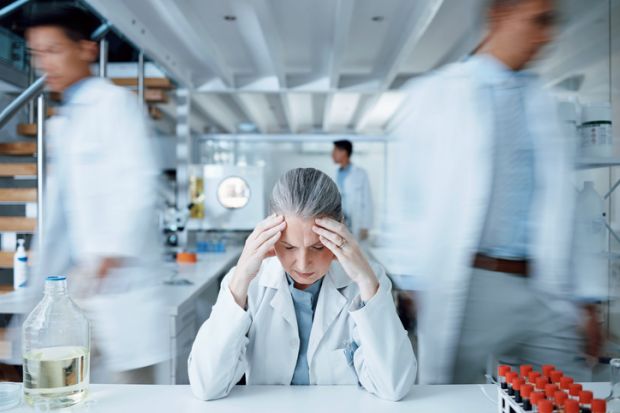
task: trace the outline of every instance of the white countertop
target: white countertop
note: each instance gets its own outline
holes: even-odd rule
[[[175,315],[179,307],[201,293],[227,271],[229,267],[234,266],[243,248],[239,247],[228,247],[225,253],[208,253],[198,254],[198,262],[194,264],[185,264],[167,263],[163,264],[166,269],[164,278],[161,285],[156,287],[160,292],[171,315]],[[0,314],[26,314],[33,308],[28,289],[0,295]],[[178,271],[178,277],[194,282],[190,285],[167,285],[163,283],[176,267]]]
[[[54,411],[77,413],[137,413],[141,412],[158,413],[188,413],[197,412],[224,413],[228,412],[267,413],[281,412],[312,413],[327,412],[350,413],[385,413],[392,412],[415,413],[494,413],[498,411],[496,387],[492,385],[415,386],[407,397],[399,402],[384,401],[373,396],[356,386],[237,386],[227,398],[206,402],[194,398],[188,386],[122,385],[91,385],[88,400],[69,409]],[[609,383],[584,384],[584,388],[593,389],[597,398],[606,396],[610,388]],[[32,408],[23,405],[10,411],[17,413],[34,412]]]
[[[242,251],[242,247],[238,247],[228,247],[225,253],[206,253],[198,254],[198,262],[194,264],[184,264],[168,263],[166,268],[172,272],[175,267],[178,271],[177,278],[182,278],[190,281],[194,284],[188,285],[170,285],[162,284],[159,288],[166,304],[169,306],[169,314],[176,315],[178,310],[182,305],[200,294],[221,276],[225,275],[229,268],[235,265]]]

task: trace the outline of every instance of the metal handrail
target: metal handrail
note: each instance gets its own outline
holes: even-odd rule
[[[16,113],[33,99],[43,92],[45,85],[45,75],[40,77],[26,89],[14,100],[0,113],[0,129],[4,127]]]
[[[0,18],[2,18],[17,10],[19,8],[30,1],[31,0],[18,0],[0,9]]]

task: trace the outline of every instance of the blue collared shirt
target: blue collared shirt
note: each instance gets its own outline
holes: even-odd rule
[[[527,78],[531,75],[526,73],[513,71],[491,56],[479,55],[471,58],[478,59],[478,71],[490,88],[490,94],[493,100],[493,176],[489,207],[481,239],[480,251],[495,258],[514,259],[524,259],[529,257],[529,244],[531,231],[530,212],[535,187],[534,154],[534,143],[528,129],[524,93]]]
[[[309,367],[307,358],[307,354],[310,335],[312,327],[314,314],[318,300],[318,298],[322,283],[322,278],[303,290],[295,288],[293,279],[287,273],[287,277],[296,315],[300,344],[298,357],[293,377],[291,383],[293,385],[309,385]]]

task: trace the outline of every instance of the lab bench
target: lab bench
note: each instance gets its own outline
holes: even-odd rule
[[[176,272],[175,279],[191,281],[189,283],[172,285],[162,283],[155,288],[160,291],[156,294],[163,299],[168,319],[164,321],[169,325],[170,353],[169,360],[157,368],[157,384],[187,384],[187,361],[193,341],[200,326],[208,317],[212,306],[215,302],[219,288],[219,280],[235,264],[241,252],[241,247],[230,246],[224,253],[206,253],[198,255],[198,262],[194,264],[184,264],[168,263],[164,264],[168,273]],[[27,291],[19,291],[0,295],[0,314],[11,314],[19,319],[21,324],[31,309],[32,301]],[[6,362],[17,365],[22,363],[19,342],[11,341],[10,337],[17,338],[19,334],[7,335],[0,338],[0,357]]]
[[[126,413],[145,412],[156,413],[181,412],[185,413],[200,412],[220,413],[237,412],[267,413],[278,412],[316,413],[325,411],[343,413],[390,413],[430,412],[437,413],[494,413],[498,412],[497,395],[497,387],[493,385],[422,385],[414,386],[408,395],[400,402],[392,402],[379,399],[356,386],[236,386],[227,398],[207,402],[196,399],[187,385],[168,386],[144,385],[91,385],[87,400],[71,408],[72,413],[94,413],[105,412]],[[584,385],[584,389],[593,390],[595,398],[605,398],[609,393],[610,387],[609,383],[590,383]],[[11,411],[15,413],[33,412],[32,408],[23,405]]]

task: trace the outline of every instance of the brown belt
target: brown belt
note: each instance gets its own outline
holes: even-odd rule
[[[528,260],[511,260],[494,258],[479,253],[475,255],[472,267],[489,271],[509,273],[510,274],[523,277],[528,277],[529,272],[528,269]]]

